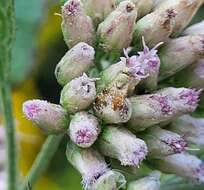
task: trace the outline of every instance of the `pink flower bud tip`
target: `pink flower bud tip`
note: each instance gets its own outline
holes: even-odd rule
[[[66,14],[69,15],[75,15],[77,12],[79,8],[80,3],[78,2],[80,1],[67,1],[64,5],[62,9],[63,12],[66,16]]]

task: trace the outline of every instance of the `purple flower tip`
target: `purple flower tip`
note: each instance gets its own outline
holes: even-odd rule
[[[69,1],[66,3],[65,4],[63,7],[63,12],[67,15],[75,15],[79,9],[79,1],[78,1],[73,0]]]
[[[170,139],[165,141],[165,143],[171,147],[173,149],[174,153],[181,153],[186,149],[187,145],[186,141],[182,138],[177,138],[179,139]]]
[[[180,100],[181,98],[184,102],[190,106],[196,106],[199,100],[199,96],[202,91],[203,90],[188,89],[183,90],[180,94]]]
[[[94,137],[95,140],[95,136],[98,134],[94,134],[91,130],[87,129],[80,129],[80,130],[76,132],[76,143],[79,144],[87,144],[92,143]]]

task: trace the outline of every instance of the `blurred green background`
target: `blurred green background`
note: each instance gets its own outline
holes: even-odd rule
[[[22,0],[17,0],[15,6],[16,13],[17,31],[15,46],[13,50],[12,76],[13,92],[13,106],[16,126],[19,139],[19,146],[18,150],[19,160],[19,165],[22,177],[26,175],[44,140],[45,136],[30,122],[25,119],[21,111],[22,104],[25,100],[37,98],[45,99],[51,102],[55,103],[59,102],[60,87],[57,82],[54,76],[54,70],[57,63],[67,50],[67,47],[64,42],[62,37],[60,25],[62,17],[53,15],[60,12],[60,6],[63,1],[58,0],[32,0],[28,1]],[[51,162],[48,169],[44,175],[38,182],[34,188],[34,190],[81,190],[81,178],[77,171],[72,168],[66,160],[65,153],[66,141],[66,137]],[[192,23],[198,22],[204,18],[204,7],[202,7],[194,19]],[[187,188],[175,188],[170,184],[163,189],[174,190],[185,189]],[[196,190],[196,187],[189,186],[190,189]],[[201,109],[200,113],[204,113],[202,109]],[[0,117],[0,125],[1,123],[1,115]]]

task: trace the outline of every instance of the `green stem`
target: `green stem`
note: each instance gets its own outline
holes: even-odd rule
[[[21,190],[27,190],[31,189],[36,182],[38,178],[42,176],[43,173],[46,169],[52,158],[57,150],[60,143],[64,135],[62,134],[58,134],[60,135],[49,135],[46,140],[41,149],[33,164],[25,181],[21,188]]]
[[[12,113],[11,87],[10,83],[11,57],[12,47],[15,37],[15,27],[14,4],[14,0],[0,0],[0,24],[1,28],[0,33],[0,95],[3,112],[6,131],[7,153],[8,184],[8,190],[16,190],[18,186],[17,185],[17,167],[16,148],[15,135],[15,131]]]

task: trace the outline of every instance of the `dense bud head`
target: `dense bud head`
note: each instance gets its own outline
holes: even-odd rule
[[[101,129],[100,128],[97,118],[92,115],[85,112],[77,112],[73,117],[70,122],[70,125],[68,131],[70,137],[73,142],[79,146],[85,148],[90,147],[95,141],[96,140]]]
[[[89,69],[93,64],[94,56],[95,53],[94,48],[83,42],[80,42],[68,51],[62,58],[56,67],[55,71],[55,75],[59,84],[64,85],[68,83],[71,80],[75,78],[80,76],[83,72],[87,72]]]
[[[200,159],[193,155],[191,155],[187,153],[179,153],[181,154],[176,154],[165,157],[161,159],[157,159],[149,161],[155,166],[153,167],[155,167],[163,172],[168,173],[175,174],[186,179],[190,181],[201,183],[204,183],[204,165]]]
[[[162,10],[173,9],[178,13],[176,17],[175,18],[175,24],[173,28],[173,31],[172,36],[176,36],[177,35],[188,25],[199,8],[202,4],[202,0],[167,0],[163,1],[159,1],[162,2],[157,5],[159,6],[156,6],[155,10]]]
[[[177,88],[169,87],[156,92],[157,93],[151,94],[138,96],[129,98],[132,105],[132,114],[128,124],[133,130],[138,131],[143,130],[148,127],[159,123],[169,121],[184,114],[192,112],[196,109],[199,98],[200,91],[194,90],[195,89],[181,88]]]
[[[151,128],[147,130],[147,131],[143,136],[144,139],[147,144],[149,152],[148,156],[152,158],[158,158],[166,156],[183,152],[187,146],[187,144],[183,138],[179,135],[173,132],[163,129],[159,127],[151,127]]]
[[[85,74],[83,74],[83,75],[70,81],[70,82],[66,84],[61,92],[60,103],[69,113],[75,113],[78,111],[84,110],[85,109],[89,107],[90,105],[94,100],[96,96],[95,79],[90,78]]]
[[[171,125],[169,129],[181,135],[187,142],[195,144],[199,146],[200,146],[204,145],[204,119],[202,118],[196,118],[192,117],[189,115],[185,115],[180,117],[175,120],[174,121]]]
[[[115,0],[83,0],[82,1],[87,14],[88,15],[92,18],[95,24],[97,24],[104,20],[108,14],[112,12],[115,8],[116,7],[115,2]]]
[[[134,28],[134,41],[136,45],[143,35],[144,36],[146,43],[151,47],[153,47],[160,42],[166,42],[172,32],[175,22],[175,18],[177,14],[177,12],[173,9],[166,9],[168,10],[163,10],[155,11],[145,16],[138,21],[137,22]]]
[[[68,120],[66,111],[59,105],[53,104],[46,101],[35,99],[37,100],[29,100],[23,103],[23,112],[27,118],[35,123],[44,131],[48,133],[56,133],[65,132],[68,127]]]
[[[122,1],[114,11],[110,13],[104,21],[98,26],[98,30],[97,32],[100,39],[100,45],[105,51],[116,50],[122,50],[123,48],[127,48],[130,44],[132,39],[133,29],[137,14],[135,10],[135,5],[129,1]]]
[[[198,35],[193,35],[181,37],[169,40],[165,45],[162,50],[160,54],[161,65],[160,70],[160,80],[162,80],[172,75],[186,67],[196,61],[202,58],[204,58],[204,35]]]
[[[128,186],[127,190],[159,190],[160,188],[160,179],[161,173],[159,171],[155,171],[151,173],[146,177],[142,178],[135,181],[130,182],[128,185]]]
[[[122,128],[118,128],[113,126],[106,126],[106,127],[103,131],[102,135],[101,135],[98,144],[99,142],[99,147],[102,153],[107,156],[120,160],[121,164],[125,166],[134,166],[138,167],[140,163],[144,160],[148,152],[147,147],[144,141],[140,139],[139,140],[136,136],[126,129]]]
[[[123,94],[120,93],[120,91],[114,90],[106,90],[106,89],[97,95],[97,96],[94,103],[94,108],[95,112],[97,115],[99,117],[107,123],[123,123],[127,122],[130,118],[131,116],[132,110],[130,102],[127,98],[125,98]]]
[[[66,154],[68,161],[79,171],[82,176],[82,182],[84,186],[85,189],[90,190],[95,190],[90,188],[97,182],[97,181],[102,175],[109,171],[108,167],[102,155],[101,155],[95,150],[91,148],[84,149],[80,148],[75,145],[70,141],[69,141],[67,145]]]
[[[187,28],[186,29],[183,33],[185,35],[201,34],[204,35],[204,21],[202,21],[200,22],[190,26]]]
[[[66,43],[70,48],[80,42],[85,42],[91,45],[92,45],[94,37],[94,27],[91,18],[85,14],[85,11],[80,0],[68,0],[62,7],[62,22],[61,26],[64,39]]]

